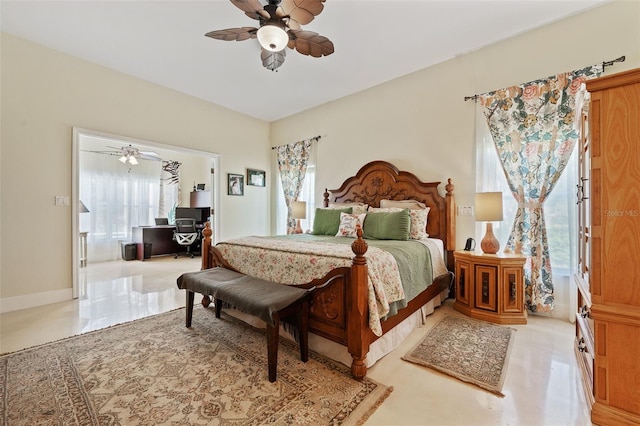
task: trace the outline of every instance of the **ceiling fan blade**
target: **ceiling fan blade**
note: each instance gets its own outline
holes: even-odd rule
[[[307,24],[313,20],[315,16],[316,16],[322,12],[324,7],[324,0],[283,0],[281,4],[276,11],[276,14],[279,18],[288,17],[297,24],[297,29],[301,25]]]
[[[274,71],[284,63],[286,55],[286,51],[284,49],[277,52],[269,51],[265,49],[261,49],[261,58],[263,66],[269,70]]]
[[[205,36],[216,39],[220,40],[229,41],[241,41],[246,40],[250,38],[256,38],[257,28],[251,27],[243,27],[241,28],[234,28],[219,30],[212,31],[205,34]]]
[[[290,40],[288,44],[288,47],[296,50],[303,55],[308,55],[315,57],[327,56],[334,53],[334,45],[329,39],[313,31],[301,30],[289,30]]]
[[[259,0],[231,0],[232,4],[233,4],[240,9],[244,11],[247,16],[253,19],[259,20],[262,14],[263,10],[263,6]]]

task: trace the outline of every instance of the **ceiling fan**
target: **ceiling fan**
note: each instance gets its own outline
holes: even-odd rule
[[[232,28],[207,32],[205,36],[224,41],[240,41],[257,38],[261,47],[261,58],[263,66],[268,69],[274,71],[283,64],[286,54],[285,47],[296,50],[301,54],[315,57],[328,56],[334,52],[334,45],[329,39],[315,32],[301,29],[301,25],[307,24],[323,11],[325,0],[268,0],[268,4],[263,6],[259,0],[230,0],[234,5],[243,11],[249,17],[259,21],[259,28],[251,27]]]
[[[131,145],[130,145],[119,148],[107,146],[114,151],[89,151],[92,152],[116,156],[118,156],[120,161],[124,164],[136,165],[139,164],[139,160],[161,161],[161,159],[156,152],[150,151],[141,151],[137,148]]]

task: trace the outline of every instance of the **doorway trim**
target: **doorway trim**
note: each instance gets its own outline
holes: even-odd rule
[[[95,137],[114,141],[114,143],[129,143],[149,147],[204,156],[213,160],[213,167],[216,172],[212,174],[214,193],[211,207],[213,218],[212,228],[213,232],[213,244],[217,242],[219,226],[219,215],[217,211],[220,201],[220,183],[218,178],[219,162],[219,154],[211,152],[148,141],[81,128],[73,126],[72,149],[72,188],[71,192],[72,222],[72,295],[74,299],[80,297],[79,270],[80,266],[79,257],[80,252],[79,235],[79,159],[80,141],[82,137]]]

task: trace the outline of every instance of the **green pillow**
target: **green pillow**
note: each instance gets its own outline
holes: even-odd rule
[[[352,213],[352,207],[348,208],[340,209],[329,209],[317,208],[315,214],[312,232],[313,235],[328,235],[335,236],[338,231],[340,223],[340,213]]]
[[[363,227],[363,235],[366,239],[389,240],[408,240],[410,235],[410,222],[411,224],[409,209],[405,209],[395,212],[369,212],[366,216]]]

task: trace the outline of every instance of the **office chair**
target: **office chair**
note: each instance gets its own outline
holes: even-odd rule
[[[186,253],[192,258],[195,256],[191,250],[191,245],[195,243],[199,235],[196,228],[196,220],[193,218],[175,218],[176,231],[174,233],[174,237],[178,244],[182,246],[186,246]],[[180,253],[176,253],[174,258],[178,258]]]

